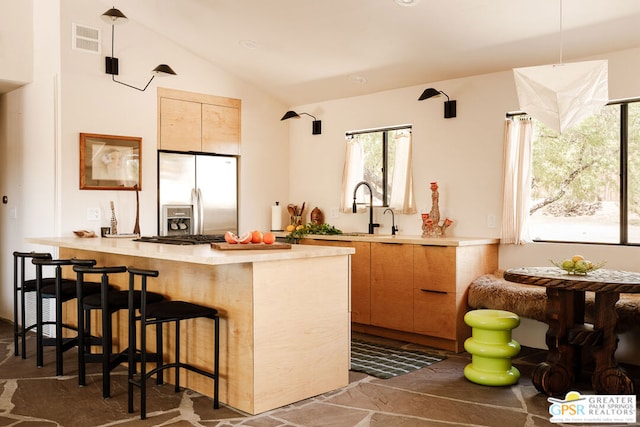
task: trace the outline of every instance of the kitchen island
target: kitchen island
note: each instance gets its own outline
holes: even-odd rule
[[[292,245],[291,249],[226,251],[212,249],[210,245],[181,246],[140,242],[116,238],[71,238],[28,238],[27,242],[60,248],[58,256],[96,259],[98,265],[130,265],[160,271],[159,277],[149,282],[149,289],[164,294],[169,298],[195,302],[217,308],[220,312],[221,322],[220,401],[249,414],[256,414],[348,385],[350,361],[350,256],[355,251],[351,248]],[[211,369],[213,354],[213,324],[207,319],[198,319],[183,324],[181,354],[191,363],[203,369]],[[214,392],[210,379],[188,372],[181,375],[181,385],[209,396]],[[126,313],[120,313],[113,323],[118,335],[113,341],[121,347],[126,346],[127,322]],[[76,314],[75,304],[65,304],[65,319],[75,324]],[[123,289],[128,288],[128,274],[115,277],[114,285]],[[74,277],[73,271],[66,270],[65,277]],[[165,355],[172,354],[172,348],[165,348]],[[93,325],[100,326],[97,317]],[[150,339],[149,349],[155,346]],[[165,339],[166,346],[173,340]]]

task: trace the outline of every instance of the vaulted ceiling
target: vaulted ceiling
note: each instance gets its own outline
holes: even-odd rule
[[[297,105],[359,95],[436,81],[507,70],[518,67],[566,62],[606,52],[640,47],[640,0],[440,0],[371,0],[104,0],[105,9],[115,6],[133,20],[167,37],[203,58],[276,96],[288,105]],[[170,64],[179,72],[180,64]]]

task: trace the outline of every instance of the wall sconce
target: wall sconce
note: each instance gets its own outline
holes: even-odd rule
[[[117,80],[115,79],[115,75],[119,74],[118,58],[115,58],[114,53],[114,26],[125,23],[128,19],[121,11],[115,8],[112,8],[101,15],[103,20],[111,25],[111,33],[112,55],[105,57],[105,73],[111,75],[114,82],[121,84],[140,91],[145,91],[153,79],[157,76],[177,75],[167,64],[161,64],[152,70],[153,76],[142,89]]]
[[[421,95],[418,100],[420,101],[424,100],[441,95],[447,96],[447,101],[444,102],[444,118],[456,118],[456,100],[450,100],[448,95],[442,91],[437,90],[433,88],[427,88]]]
[[[317,135],[321,134],[321,120],[317,120],[316,117],[310,114],[303,112],[299,114],[304,114],[309,116],[313,118],[312,127],[312,133],[313,135]],[[294,111],[291,110],[286,112],[284,116],[281,119],[281,121],[293,118],[298,119],[300,118],[300,115]]]

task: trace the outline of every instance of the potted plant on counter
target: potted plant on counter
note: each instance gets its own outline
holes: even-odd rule
[[[298,225],[286,236],[287,242],[292,243],[298,243],[300,239],[301,239],[308,235],[339,235],[344,233],[342,231],[329,224],[323,223],[324,224],[309,223],[305,225]]]

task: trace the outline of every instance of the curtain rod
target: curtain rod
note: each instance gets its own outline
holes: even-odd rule
[[[376,128],[354,131],[350,131],[345,133],[345,136],[349,137],[352,136],[360,134],[376,132],[392,131],[395,130],[407,129],[412,132],[412,125],[397,125],[399,126],[388,127]]]
[[[507,112],[506,114],[506,118],[509,118],[523,116],[529,115],[525,112],[521,111],[517,111],[513,112]]]

